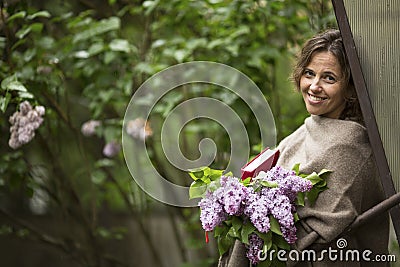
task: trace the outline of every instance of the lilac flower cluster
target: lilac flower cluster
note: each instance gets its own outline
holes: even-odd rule
[[[238,216],[242,215],[244,208],[245,201],[249,194],[249,189],[242,184],[239,179],[223,176],[220,180],[221,187],[216,190],[215,193],[217,197],[217,202],[221,203],[226,213],[230,215],[234,215]]]
[[[266,229],[257,227],[262,222],[254,218],[252,212],[255,210],[264,210],[264,214],[271,215],[278,220],[284,239],[290,244],[294,243],[296,240],[296,228],[294,224],[294,218],[293,213],[296,212],[295,200],[299,192],[306,192],[311,190],[313,184],[308,180],[297,176],[295,172],[290,170],[287,170],[279,166],[276,166],[267,172],[261,172],[255,179],[255,186],[259,186],[263,181],[268,182],[273,182],[277,183],[277,187],[262,187],[262,189],[258,191],[257,197],[255,197],[256,201],[248,203],[248,207],[252,207],[252,210],[246,211],[246,215],[249,215],[251,221],[257,229],[261,232]],[[258,199],[263,199],[260,206],[259,204],[260,200]]]
[[[256,264],[260,261],[259,252],[260,251],[263,249],[264,243],[263,239],[261,238],[257,235],[253,233],[249,237],[249,245],[247,249],[246,256],[246,257],[250,260],[251,264]]]
[[[142,140],[146,140],[149,137],[153,135],[153,130],[151,129],[149,121],[147,121],[142,118],[138,118],[134,120],[129,120],[126,127],[126,132],[132,137],[136,139]]]
[[[19,107],[19,111],[17,111],[8,119],[11,124],[10,131],[11,135],[9,141],[9,146],[14,149],[16,149],[24,144],[28,143],[34,138],[35,134],[35,130],[42,124],[43,120],[42,116],[45,114],[45,108],[42,106],[37,106],[33,109],[28,101],[23,101]]]
[[[222,204],[218,202],[216,194],[210,191],[206,192],[206,197],[201,200],[199,204],[201,210],[200,219],[202,223],[202,226],[205,231],[213,231],[216,226],[220,225],[223,221],[227,219],[227,215],[225,211],[223,210],[223,206]]]
[[[105,155],[107,157],[111,158],[115,156],[119,153],[121,149],[121,145],[116,141],[115,140],[105,144],[103,151],[103,155]]]
[[[290,244],[296,242],[296,230],[293,214],[296,212],[295,203],[296,198],[299,192],[306,192],[312,189],[312,183],[308,180],[295,175],[296,173],[277,166],[266,172],[262,172],[254,179],[248,188],[236,178],[223,176],[220,180],[221,187],[213,191],[208,191],[205,197],[201,200],[199,204],[201,211],[200,219],[205,230],[211,231],[231,216],[238,216],[242,217],[244,221],[250,221],[259,233],[267,233],[271,227],[270,220],[271,216],[278,221],[283,238]],[[247,256],[253,264],[258,262],[258,253],[263,247],[263,241],[255,232],[249,236],[249,245],[247,245]]]
[[[207,231],[212,231],[217,226],[227,219],[229,215],[239,216],[243,214],[245,202],[249,194],[250,190],[241,183],[237,178],[225,176],[222,176],[220,180],[220,187],[212,192],[208,191],[205,198],[203,198],[199,203],[201,211],[200,219],[204,230]]]
[[[281,193],[282,194],[288,197],[293,204],[299,192],[305,192],[311,190],[312,186],[311,182],[301,177],[297,176],[295,172],[291,170],[287,170],[279,166],[272,167],[268,172],[261,172],[258,176],[258,182],[264,181],[273,182],[277,182]]]
[[[93,136],[96,132],[96,128],[100,126],[101,125],[101,121],[95,120],[90,120],[82,124],[81,129],[82,134],[85,136]]]
[[[270,229],[270,223],[269,216],[271,208],[273,202],[269,199],[267,195],[264,195],[256,193],[252,190],[253,191],[247,200],[247,205],[244,211],[245,215],[248,216],[251,222],[256,228],[259,232],[263,233],[267,233]]]

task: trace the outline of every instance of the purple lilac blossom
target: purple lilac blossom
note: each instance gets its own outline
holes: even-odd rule
[[[127,122],[126,131],[130,136],[136,139],[142,140],[146,140],[148,137],[152,136],[153,132],[150,126],[149,122],[142,118],[137,118],[133,120],[130,120]]]
[[[244,214],[248,216],[251,222],[256,228],[259,232],[263,233],[267,233],[270,228],[270,223],[269,219],[270,209],[271,203],[268,198],[262,195],[255,193],[252,191],[247,200],[247,204],[244,210]]]
[[[251,264],[256,264],[260,262],[259,252],[263,249],[264,243],[264,242],[259,236],[255,234],[251,234],[249,237],[249,244],[247,247],[246,257],[250,260]]]
[[[267,172],[262,173],[259,177],[256,183],[263,181],[275,182],[278,183],[278,187],[274,188],[265,187],[260,190],[258,194],[253,194],[249,196],[246,204],[245,213],[253,224],[261,233],[265,233],[269,231],[270,227],[269,215],[273,215],[274,218],[278,220],[284,238],[290,245],[296,241],[296,228],[294,224],[294,218],[293,214],[296,210],[295,203],[294,202],[298,193],[308,191],[313,187],[309,180],[296,176],[295,172],[287,170],[277,165]]]
[[[28,101],[23,101],[19,107],[19,111],[17,111],[8,119],[11,125],[10,130],[11,135],[9,141],[9,146],[14,149],[16,149],[24,144],[28,143],[34,138],[35,134],[35,130],[42,124],[43,120],[42,116],[43,116],[45,112],[45,108],[42,106],[37,106],[33,109]]]
[[[295,172],[291,170],[287,170],[279,166],[272,167],[268,172],[262,174],[260,181],[277,182],[282,194],[287,196],[293,204],[296,197],[299,192],[305,192],[311,190],[312,186],[312,182],[308,180],[301,177],[297,176]]]
[[[249,194],[250,189],[246,187],[240,182],[238,178],[225,176],[222,176],[220,180],[221,187],[220,187],[214,191],[208,191],[205,197],[199,203],[201,211],[200,219],[204,230],[211,231],[217,226],[221,224],[230,215],[239,216],[243,214],[244,206],[246,200]]]
[[[309,180],[296,176],[295,172],[287,170],[281,167],[277,166],[253,179],[254,183],[254,187],[245,187],[238,178],[222,176],[220,180],[221,187],[212,192],[208,191],[205,198],[202,199],[199,204],[201,211],[200,219],[204,230],[211,231],[229,217],[229,215],[238,216],[242,216],[243,220],[249,220],[260,233],[267,233],[270,229],[270,219],[271,214],[278,222],[284,239],[290,244],[294,243],[297,239],[293,213],[296,211],[295,200],[298,193],[308,191],[313,187]],[[249,236],[250,245],[247,246],[247,256],[254,265],[259,262],[258,253],[262,248],[263,240],[256,234],[254,233]],[[276,182],[278,186],[273,188],[267,187],[258,188],[262,181]]]
[[[90,120],[82,124],[81,129],[81,131],[84,136],[93,136],[96,132],[96,128],[100,126],[101,124],[101,122],[97,120]]]
[[[292,212],[292,204],[290,200],[287,196],[283,194],[280,188],[264,188],[261,192],[272,202],[269,207],[272,214],[274,218],[278,220],[283,236],[290,245],[296,241],[296,229],[294,223],[294,218]]]
[[[116,141],[111,141],[104,146],[103,151],[103,155],[110,158],[115,156],[119,153],[121,149],[121,145]]]
[[[284,195],[285,195],[289,198],[292,203],[294,202],[299,192],[305,192],[311,190],[312,186],[312,182],[308,180],[295,175],[289,175],[291,176],[287,176],[284,180],[279,181],[279,187]]]
[[[216,197],[214,192],[208,191],[203,199],[199,202],[199,206],[201,211],[200,218],[202,225],[203,229],[206,231],[210,231],[214,230],[214,228],[222,223],[227,217],[226,213],[224,212],[223,207],[219,202]]]
[[[234,215],[238,216],[243,214],[244,207],[244,203],[247,198],[249,194],[249,189],[242,184],[237,178],[223,176],[220,180],[221,187],[216,190],[215,194],[218,200],[223,206],[226,212],[230,215]]]

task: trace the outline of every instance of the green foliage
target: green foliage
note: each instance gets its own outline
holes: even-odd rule
[[[194,198],[198,198],[203,197],[206,192],[207,188],[217,188],[219,183],[219,180],[222,175],[224,171],[222,170],[215,170],[208,167],[201,167],[201,168],[190,170],[189,173],[190,177],[194,180],[190,187],[189,192],[189,196],[191,199]]]
[[[63,248],[72,255],[88,255],[76,260],[86,266],[96,266],[98,256],[109,259],[98,247],[100,241],[124,237],[125,231],[103,226],[97,219],[100,211],[107,210],[132,214],[145,235],[147,230],[137,213],[151,212],[152,202],[131,180],[121,152],[110,158],[102,154],[103,145],[115,141],[120,142],[122,119],[131,96],[147,78],[173,64],[195,60],[217,61],[232,66],[249,76],[261,89],[271,106],[276,120],[279,140],[296,128],[306,116],[300,97],[293,92],[287,80],[290,66],[299,44],[315,32],[334,24],[331,8],[325,1],[310,0],[228,1],[223,0],[197,1],[174,0],[170,1],[60,1],[26,1],[2,2],[0,20],[2,56],[0,62],[0,132],[0,190],[8,204],[16,198],[20,200],[8,207],[11,213],[30,209],[27,203],[40,196],[39,192],[47,192],[45,213],[65,217],[79,225],[87,237]],[[178,183],[187,183],[187,177],[169,165],[158,148],[159,125],[176,105],[192,97],[207,96],[223,101],[232,107],[246,124],[252,147],[260,143],[259,134],[250,109],[236,95],[221,88],[188,86],[180,88],[161,99],[149,118],[154,136],[149,142],[149,155],[159,170],[171,180],[178,178]],[[10,123],[8,119],[24,99],[33,104],[47,107],[43,125],[38,130],[33,141],[14,152],[8,145]],[[198,151],[192,145],[205,136],[213,138],[219,147],[214,165],[221,168],[226,165],[226,154],[230,147],[229,140],[219,125],[200,121],[196,124],[190,124],[183,130],[182,145],[183,153],[189,158],[196,158]],[[84,136],[80,131],[82,123],[94,119],[102,122],[91,137]],[[157,250],[149,239],[145,245],[157,262]],[[144,95],[139,104],[146,105],[153,102],[151,95]],[[197,179],[198,191],[191,192],[192,197],[201,196],[201,180]],[[205,266],[216,260],[214,255],[202,255],[206,262]],[[206,179],[213,180],[216,176],[209,172]],[[193,234],[191,244],[199,238]],[[246,234],[250,229],[242,229],[242,234]],[[190,228],[195,233],[200,229]],[[63,247],[61,241],[56,246]]]
[[[310,174],[304,174],[299,172],[300,168],[300,164],[295,164],[293,168],[296,174],[297,175],[306,179],[310,180],[313,186],[311,190],[308,192],[304,193],[300,193],[297,199],[297,204],[300,205],[304,205],[305,198],[309,201],[310,205],[314,205],[315,202],[318,197],[319,194],[327,189],[328,189],[327,184],[327,180],[328,176],[332,171],[326,169],[322,169],[319,173],[314,172]]]

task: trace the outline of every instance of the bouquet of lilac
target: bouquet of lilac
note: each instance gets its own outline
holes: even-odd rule
[[[246,255],[252,264],[259,266],[278,266],[282,263],[275,257],[261,261],[260,255],[267,255],[268,251],[273,250],[277,251],[282,249],[289,250],[291,245],[297,240],[295,223],[298,219],[296,207],[304,204],[305,199],[313,203],[320,192],[326,189],[325,174],[330,172],[324,169],[319,173],[313,173],[309,175],[299,174],[299,167],[297,163],[292,170],[287,170],[279,166],[274,167],[266,172],[260,172],[256,177],[243,180],[233,177],[231,173],[225,174],[220,170],[214,170],[207,167],[193,170],[189,174],[194,179],[189,192],[191,198],[202,198],[199,203],[200,211],[200,219],[203,228],[206,232],[206,240],[208,240],[208,232],[214,231],[218,246],[219,254],[225,254],[237,239],[246,245],[247,251]]]

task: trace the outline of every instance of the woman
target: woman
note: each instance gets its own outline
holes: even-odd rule
[[[373,259],[375,254],[387,254],[389,225],[387,214],[374,219],[358,229],[349,233],[343,232],[358,215],[380,202],[384,196],[365,128],[362,124],[361,113],[355,92],[348,63],[339,30],[328,30],[308,40],[301,52],[293,73],[293,79],[298,91],[302,93],[307,110],[311,114],[299,128],[279,144],[280,156],[277,165],[291,169],[295,163],[300,163],[301,173],[317,172],[325,168],[331,170],[328,180],[328,189],[322,192],[313,206],[308,203],[297,210],[301,220],[296,224],[298,240],[292,248],[299,251],[312,250],[318,254],[315,258],[304,258],[305,261],[296,261],[287,257],[288,261],[287,265],[308,266],[385,266],[385,263],[372,262],[368,264],[368,258]],[[248,267],[249,263],[245,256],[245,247],[237,241],[228,254],[221,257],[219,266],[238,267]],[[339,247],[343,253],[340,259],[336,242],[340,238],[344,238],[348,245]],[[329,248],[336,249],[336,258],[326,253]],[[362,252],[368,249],[372,253],[363,261]],[[351,249],[353,253],[345,253]]]

